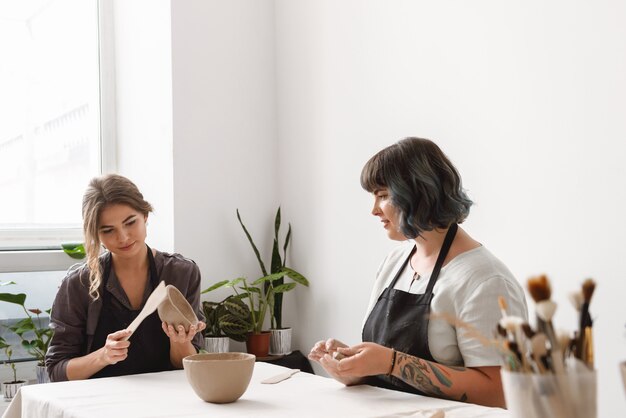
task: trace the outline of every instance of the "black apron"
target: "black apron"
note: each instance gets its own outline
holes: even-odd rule
[[[362,334],[362,341],[367,342],[373,342],[428,361],[434,361],[429,349],[428,336],[428,330],[430,307],[433,296],[433,289],[458,228],[457,224],[452,224],[447,232],[435,265],[424,294],[413,294],[393,288],[416,250],[415,246],[404,262],[389,286],[383,291],[365,323]],[[411,393],[422,394],[419,390],[395,377],[384,375],[368,376],[366,383],[372,385]]]
[[[92,376],[92,378],[107,377],[143,373],[173,370],[170,359],[170,344],[169,339],[162,329],[162,323],[156,311],[145,319],[131,336],[128,357],[124,360],[112,365],[107,366]],[[114,309],[111,301],[112,295],[106,288],[111,270],[111,257],[109,253],[104,262],[103,270],[102,307],[91,347],[90,353],[103,347],[109,334],[126,328],[137,316],[141,310],[130,310],[123,306],[119,309]],[[159,280],[152,250],[147,246],[150,272],[150,282],[153,289],[157,287]]]

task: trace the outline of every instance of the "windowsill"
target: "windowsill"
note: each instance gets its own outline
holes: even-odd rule
[[[74,264],[82,262],[81,260],[73,259],[60,250],[35,250],[13,251],[0,251],[0,273],[28,272],[43,271],[64,271]]]

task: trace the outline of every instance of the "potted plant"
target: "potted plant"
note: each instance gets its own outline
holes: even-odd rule
[[[283,293],[292,290],[299,284],[309,287],[309,281],[300,273],[286,266],[287,252],[291,236],[291,225],[290,223],[282,246],[282,258],[279,243],[279,235],[281,223],[281,210],[279,206],[274,221],[274,235],[269,273],[263,262],[258,249],[242,220],[238,210],[236,211],[239,222],[256,256],[263,277],[253,283],[263,283],[263,293],[256,293],[261,299],[265,299],[270,309],[271,329],[271,341],[269,353],[275,355],[283,355],[291,353],[291,336],[292,328],[283,326],[282,319],[282,311]],[[292,282],[285,283],[284,277],[290,278]]]
[[[26,294],[22,293],[17,294],[9,293],[0,293],[0,301],[16,304],[21,306],[27,316],[8,328],[20,338],[22,347],[37,360],[37,379],[38,383],[46,383],[49,381],[47,371],[45,365],[45,356],[54,331],[46,325],[43,324],[41,314],[44,312],[39,309],[27,309],[25,305],[26,299]],[[12,285],[16,282],[1,282],[0,286]],[[49,315],[51,310],[44,311]]]
[[[270,338],[270,331],[263,331],[263,327],[267,313],[271,305],[269,301],[275,299],[275,294],[283,291],[283,288],[276,286],[263,287],[264,283],[275,281],[285,276],[285,271],[280,273],[262,277],[249,284],[245,278],[241,277],[230,281],[226,280],[218,282],[201,293],[203,293],[223,287],[231,287],[236,294],[231,297],[240,301],[246,299],[248,303],[247,309],[249,313],[246,344],[248,352],[254,354],[258,357],[267,357],[269,352]]]
[[[206,327],[204,332],[205,340],[205,350],[208,352],[228,352],[230,339],[241,342],[244,342],[251,325],[249,321],[250,315],[250,311],[247,305],[238,297],[234,295],[230,295],[220,302],[203,301],[202,305],[204,314],[206,319]],[[221,286],[207,288],[201,293],[207,293]]]
[[[5,363],[12,369],[13,381],[2,382],[4,398],[6,401],[10,401],[15,395],[21,386],[23,386],[28,383],[24,380],[17,380],[17,373],[15,363],[10,361],[11,360],[12,352],[11,346],[7,344],[4,338],[0,337],[0,349],[4,349],[7,359]]]

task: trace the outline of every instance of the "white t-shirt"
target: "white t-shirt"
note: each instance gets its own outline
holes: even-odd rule
[[[442,268],[433,290],[434,295],[431,304],[431,313],[447,313],[473,326],[488,339],[492,339],[497,323],[501,317],[501,313],[498,302],[498,297],[503,296],[507,302],[509,315],[519,316],[527,320],[527,305],[523,289],[506,266],[483,246],[481,246],[461,254],[451,260]],[[430,319],[428,328],[429,348],[434,359],[439,363],[451,366],[480,367],[501,365],[501,358],[494,348],[487,347],[477,339],[467,336],[465,330],[458,328],[442,319]],[[380,295],[389,285],[415,245],[412,241],[408,241],[392,251],[385,259],[379,268],[364,322],[369,316]],[[396,288],[407,292],[413,276],[413,271],[408,264],[402,275],[396,283]],[[411,293],[421,294],[425,292],[430,277],[430,273],[415,281],[410,288]]]

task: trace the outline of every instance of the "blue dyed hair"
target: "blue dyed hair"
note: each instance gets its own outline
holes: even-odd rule
[[[448,158],[432,140],[410,137],[402,140],[378,152],[364,166],[361,173],[361,184],[364,189],[371,193],[380,188],[387,188],[393,205],[398,209],[400,221],[400,230],[408,238],[417,238],[424,231],[430,231],[436,228],[447,228],[453,223],[461,223],[467,218],[472,202],[463,190],[460,175]]]

